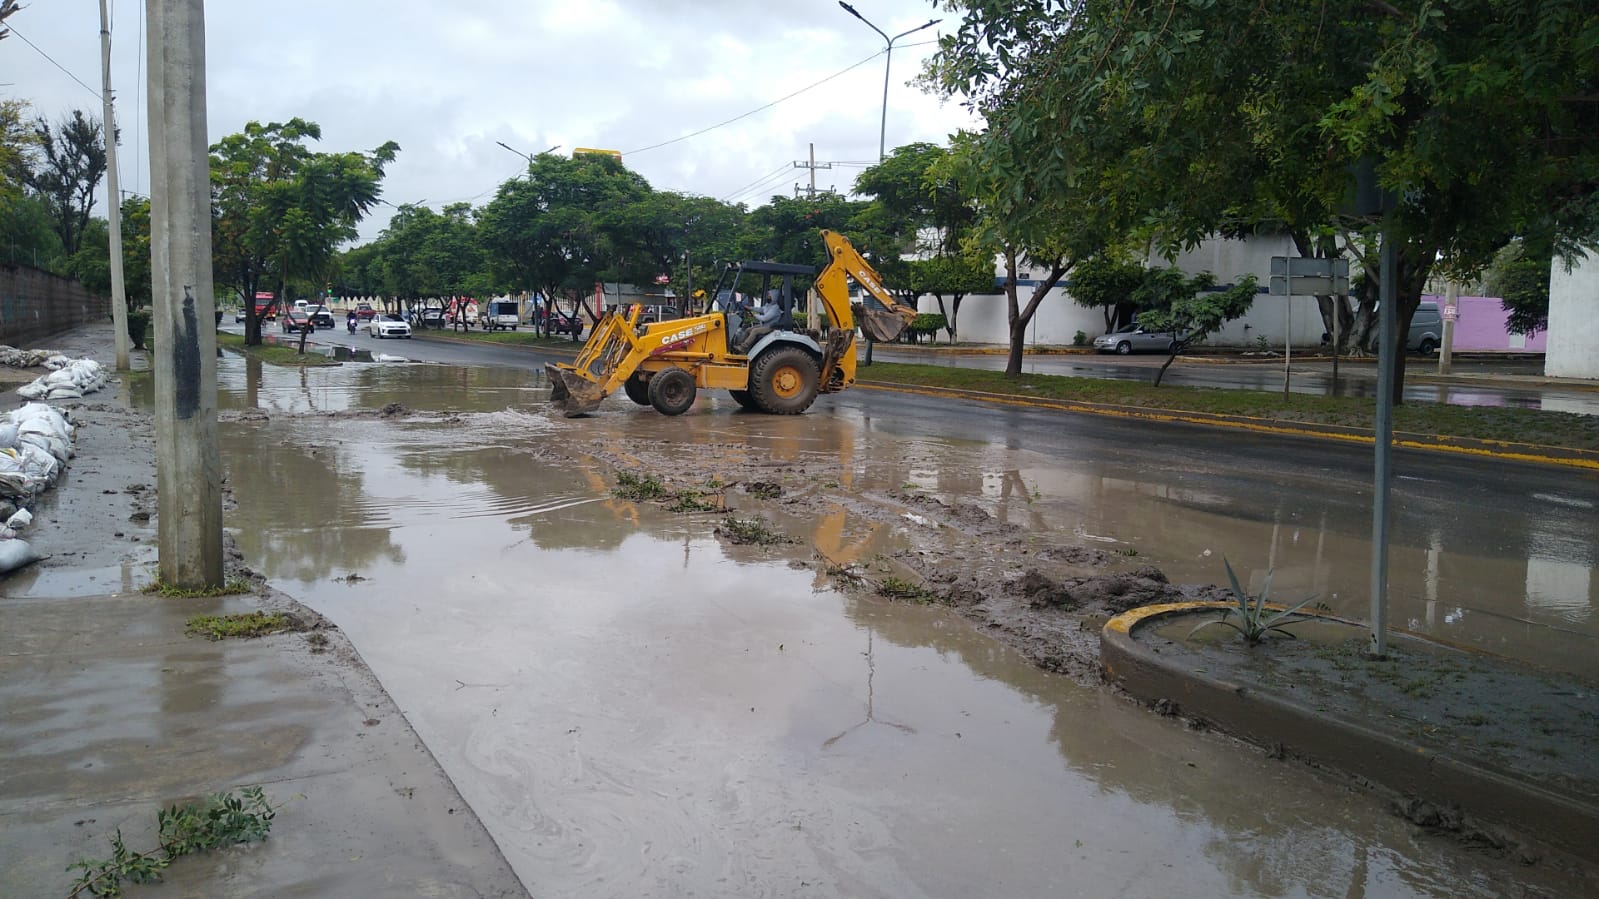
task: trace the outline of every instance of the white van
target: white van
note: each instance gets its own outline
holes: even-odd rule
[[[516,301],[507,299],[496,299],[489,302],[485,311],[479,315],[479,324],[486,330],[500,330],[508,328],[513,331],[517,330],[520,323],[519,312],[519,305]]]

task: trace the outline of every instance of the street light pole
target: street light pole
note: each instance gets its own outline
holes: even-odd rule
[[[879,34],[886,42],[885,76],[884,83],[882,113],[880,127],[880,147],[879,158],[880,162],[886,158],[886,113],[891,66],[892,50],[894,43],[901,38],[933,26],[939,23],[942,19],[933,19],[921,25],[891,37],[867,19],[845,0],[839,0],[839,6]]]
[[[866,18],[845,0],[839,0],[839,5],[847,12],[877,32],[886,41],[885,72],[882,109],[880,125],[880,136],[879,159],[880,164],[886,157],[886,116],[893,44],[901,38],[920,31],[939,23],[942,19],[933,19],[921,25],[891,37]],[[865,358],[863,364],[871,366],[874,342],[867,336]]]

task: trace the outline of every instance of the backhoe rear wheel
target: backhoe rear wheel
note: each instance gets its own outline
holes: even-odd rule
[[[649,394],[649,378],[640,373],[635,373],[625,380],[623,387],[626,396],[634,403],[643,406],[647,406],[652,404]]]
[[[778,346],[769,350],[756,359],[752,368],[750,392],[758,408],[766,413],[787,415],[803,413],[817,397],[820,372],[818,363],[808,352],[796,346]]]
[[[686,412],[692,405],[695,400],[697,387],[693,375],[683,369],[672,367],[657,373],[648,381],[648,397],[650,404],[663,415],[674,416]]]

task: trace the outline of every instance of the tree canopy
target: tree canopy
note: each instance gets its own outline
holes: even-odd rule
[[[1141,235],[1168,254],[1204,238],[1272,224],[1289,229],[1304,252],[1328,236],[1374,230],[1379,222],[1349,204],[1358,172],[1366,163],[1392,198],[1384,223],[1400,248],[1397,296],[1406,323],[1434,264],[1460,275],[1479,270],[1511,234],[1537,235],[1566,250],[1599,236],[1599,103],[1599,10],[1582,0],[1549,0],[1533,4],[1503,0],[1308,0],[1271,4],[1231,0],[1167,0],[1143,5],[1097,0],[1063,4],[1041,0],[999,4],[968,0],[958,30],[944,38],[927,79],[946,92],[964,94],[988,123],[972,150],[976,164],[995,181],[1000,200],[1064,196],[1089,184],[1093,206],[1115,233]]]
[[[393,160],[399,148],[392,140],[370,152],[314,153],[305,143],[321,139],[319,125],[296,117],[284,123],[248,123],[242,132],[227,136],[210,148],[213,209],[213,252],[216,283],[237,289],[248,309],[246,342],[259,342],[261,318],[251,301],[257,291],[269,287],[280,291],[279,299],[286,301],[292,283],[310,283],[317,292],[331,278],[337,246],[356,237],[356,225],[379,200],[384,167]]]

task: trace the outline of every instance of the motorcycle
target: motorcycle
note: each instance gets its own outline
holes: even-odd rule
[[[356,318],[352,317],[347,319],[347,327],[349,334],[354,335],[357,329],[357,322]]]

